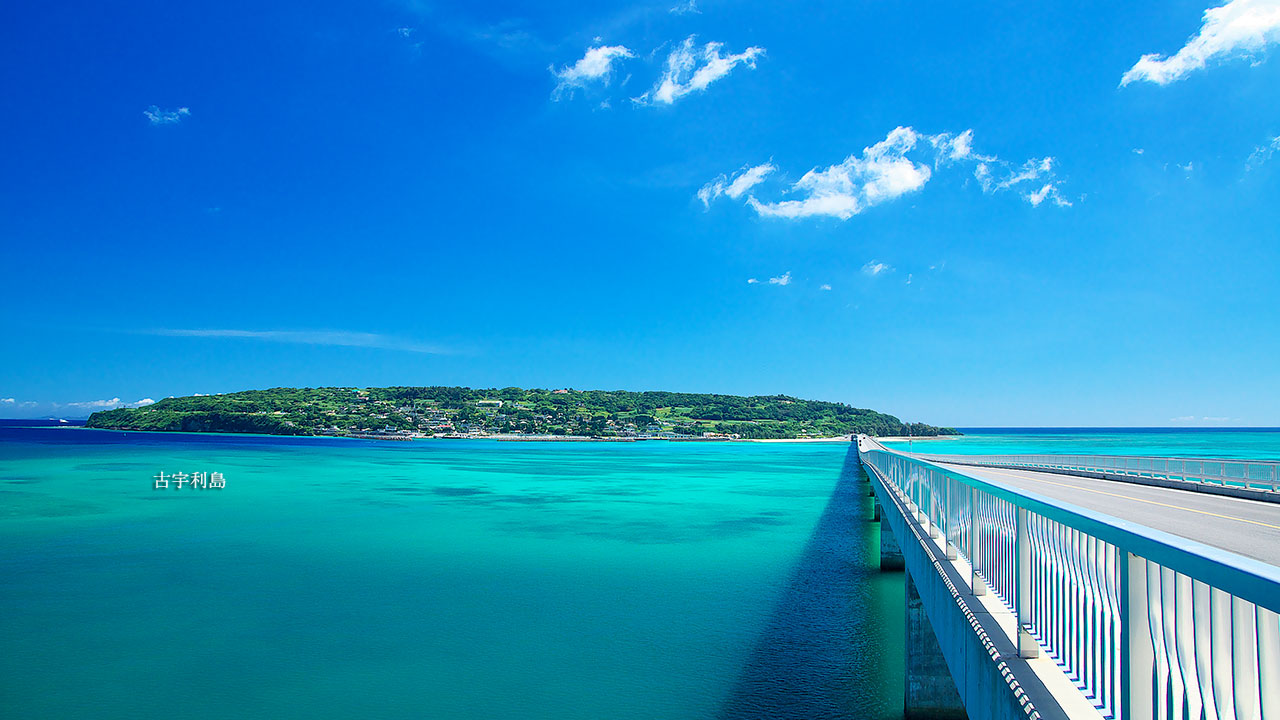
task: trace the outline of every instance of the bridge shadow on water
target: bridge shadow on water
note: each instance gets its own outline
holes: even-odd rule
[[[871,501],[855,445],[845,458],[835,489],[742,673],[718,714],[722,720],[861,718],[902,718],[905,631],[904,585],[901,573],[881,573],[878,568],[878,527],[869,521]]]

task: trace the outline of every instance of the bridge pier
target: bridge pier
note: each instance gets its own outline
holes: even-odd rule
[[[964,706],[927,614],[911,573],[904,573],[906,585],[906,633],[907,637],[904,717],[908,719],[950,720],[968,718]]]
[[[880,570],[905,570],[905,563],[902,550],[889,524],[881,519],[880,524]],[[879,504],[877,500],[877,511],[879,511]]]

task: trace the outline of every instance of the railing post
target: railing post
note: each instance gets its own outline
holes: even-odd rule
[[[929,485],[932,498],[931,503],[937,522],[933,522],[931,516],[931,528],[934,538],[942,538],[945,547],[946,541],[946,496],[943,489],[944,479],[939,477],[932,470],[928,470]]]
[[[952,517],[954,480],[943,473],[939,478],[939,483],[943,489],[943,522],[942,531],[944,552],[947,560],[956,560],[958,556],[957,548],[950,542],[951,532],[957,523]]]
[[[1147,575],[1146,560],[1120,549],[1119,578],[1120,583],[1119,664],[1119,712],[1117,716],[1120,720],[1143,720],[1154,717],[1153,698],[1154,648],[1148,616]]]
[[[955,494],[957,481],[947,475],[941,475],[941,483],[945,490],[944,494],[943,527],[943,541],[945,556],[947,560],[953,561],[957,559],[959,554],[958,544],[961,540],[958,536],[960,525],[956,504]],[[956,534],[955,543],[951,542],[953,530]]]
[[[971,591],[976,596],[985,595],[986,591],[985,585],[979,576],[977,566],[978,554],[981,550],[979,534],[979,521],[977,509],[977,489],[972,485],[968,485],[970,523],[967,546],[967,554],[971,569]]]
[[[1033,594],[1031,590],[1031,546],[1029,535],[1028,513],[1026,509],[1019,506],[1016,510],[1015,550],[1017,570],[1014,592],[1014,601],[1016,613],[1018,655],[1023,658],[1035,658],[1039,656],[1039,644],[1031,634],[1031,605]]]

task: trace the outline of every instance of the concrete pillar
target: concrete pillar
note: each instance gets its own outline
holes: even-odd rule
[[[904,716],[908,719],[962,719],[968,717],[944,658],[911,574],[906,572],[906,631],[907,635]]]
[[[881,521],[882,512],[880,503],[878,499],[874,499],[873,502],[873,514],[872,521]]]
[[[894,536],[888,522],[881,520],[880,525],[880,570],[903,570],[905,566],[903,555],[897,540]]]

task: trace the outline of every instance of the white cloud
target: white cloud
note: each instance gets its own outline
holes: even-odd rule
[[[447,349],[408,339],[374,333],[324,330],[311,331],[277,330],[262,331],[235,329],[162,329],[147,331],[147,334],[176,337],[222,338],[259,340],[277,342],[348,347],[362,347],[430,354],[448,354]]]
[[[747,281],[748,284],[758,284],[760,281],[756,278],[749,278]]]
[[[975,176],[979,181],[984,191],[990,192],[1007,189],[1024,182],[1035,181],[1052,174],[1054,160],[1051,156],[1038,159],[1033,158],[1028,160],[1017,170],[1009,170],[1005,179],[997,180],[994,175],[992,169],[993,163],[988,161],[980,162],[975,169]]]
[[[154,399],[144,398],[131,402],[124,402],[118,397],[107,400],[95,400],[78,402],[58,403],[52,403],[55,408],[63,408],[92,411],[96,410],[113,409],[121,407],[137,408],[155,403]]]
[[[1191,422],[1195,420],[1195,416],[1191,415],[1182,416],[1170,418],[1169,422]]]
[[[188,107],[181,107],[174,110],[162,110],[153,104],[143,112],[152,125],[162,125],[177,124],[184,118],[191,114]]]
[[[28,416],[32,408],[36,408],[41,404],[33,401],[19,401],[14,398],[0,398],[0,412],[16,412],[20,416]]]
[[[396,29],[396,33],[403,38],[408,38],[415,32],[415,28],[411,27],[400,27]]]
[[[909,273],[905,282],[906,286],[912,284],[913,278],[913,274]]]
[[[763,203],[752,197],[747,201],[760,216],[790,218],[830,216],[845,220],[871,206],[920,189],[931,177],[930,166],[907,159],[906,154],[915,147],[921,136],[910,127],[899,127],[889,133],[883,141],[863,149],[861,155],[850,155],[842,163],[821,169],[812,169],[793,185],[790,192],[805,194],[803,199]]]
[[[1166,57],[1156,53],[1144,54],[1136,64],[1123,75],[1119,85],[1123,86],[1136,81],[1149,81],[1163,86],[1180,79],[1194,71],[1205,68],[1210,60],[1223,61],[1231,58],[1256,56],[1269,44],[1280,43],[1280,0],[1231,0],[1222,5],[1204,11],[1202,28],[1175,55]]]
[[[824,291],[828,291],[832,290],[832,286],[829,284],[823,284],[819,286],[819,290]]]
[[[868,206],[873,204],[921,189],[931,176],[929,168],[911,161],[904,157],[905,153],[913,148],[918,136],[911,128],[897,128],[881,142],[864,150],[862,159],[853,161],[852,167],[865,181],[862,188]]]
[[[635,53],[626,47],[619,46],[598,46],[589,48],[581,59],[572,65],[557,70],[554,65],[549,68],[558,81],[553,93],[553,98],[557,100],[567,94],[571,97],[574,89],[584,89],[590,84],[596,81],[608,86],[615,61],[636,57]]]
[[[1267,161],[1278,151],[1280,151],[1280,135],[1270,139],[1270,141],[1256,148],[1250,155],[1246,162],[1246,170],[1250,170],[1261,165]]]
[[[773,277],[768,280],[768,283],[773,285],[786,286],[790,284],[792,280],[792,275],[789,270],[782,275],[777,277]]]
[[[1047,156],[1039,159],[1033,158],[1028,160],[1015,170],[995,159],[984,160],[977,165],[974,174],[984,192],[992,193],[1013,188],[1024,183],[1038,183],[1040,187],[1022,193],[1022,197],[1034,207],[1038,207],[1046,200],[1050,200],[1056,207],[1072,207],[1072,203],[1062,194],[1059,187],[1060,183],[1056,178],[1054,158]],[[1004,170],[1005,176],[1002,180],[996,177],[993,167]]]
[[[1072,203],[1062,196],[1055,184],[1051,182],[1045,184],[1037,190],[1026,193],[1023,196],[1035,207],[1037,207],[1046,200],[1050,200],[1056,205],[1060,207],[1071,207]]]
[[[695,36],[691,35],[678,47],[669,54],[663,75],[653,89],[634,99],[636,103],[672,104],[683,96],[704,90],[712,83],[726,76],[739,64],[755,69],[757,58],[765,53],[763,48],[753,46],[738,54],[722,54],[723,43],[709,41],[700,49],[695,49]]]
[[[721,175],[702,187],[696,195],[707,206],[722,195],[734,199],[747,194],[747,203],[759,216],[791,219],[823,216],[846,220],[874,206],[920,190],[929,182],[936,170],[957,163],[974,164],[974,174],[985,193],[994,193],[1035,181],[1039,188],[1022,195],[1036,207],[1048,198],[1058,207],[1071,207],[1070,203],[1062,193],[1056,174],[1056,162],[1053,157],[1034,158],[1017,167],[991,155],[980,154],[973,148],[973,131],[924,135],[905,125],[888,133],[884,139],[835,165],[811,169],[785,191],[796,198],[764,201],[749,193],[778,169],[772,161],[755,167],[746,167],[731,176]]]
[[[873,260],[866,263],[860,270],[865,274],[873,277],[883,273],[892,271],[892,267],[887,264]]]
[[[1133,148],[1132,151],[1135,154],[1142,155],[1146,151],[1142,148]]]
[[[771,203],[761,203],[754,197],[747,198],[749,204],[760,216],[792,219],[819,216],[830,216],[845,220],[860,212],[861,208],[856,198],[850,195],[834,193],[827,195],[815,194],[803,200],[782,201]]]
[[[723,195],[735,200],[739,198],[753,187],[762,181],[777,168],[769,162],[753,167],[745,167],[730,177],[722,174],[712,181],[703,186],[697,193],[697,197],[702,201],[705,207],[709,207],[711,201]]]
[[[686,0],[683,2],[679,2],[669,10],[670,13],[678,15],[689,14],[701,14],[696,5],[696,0]]]
[[[974,130],[968,129],[955,136],[947,132],[925,137],[937,151],[935,166],[950,162],[973,160],[989,162],[997,160],[996,158],[975,153],[972,146]]]

